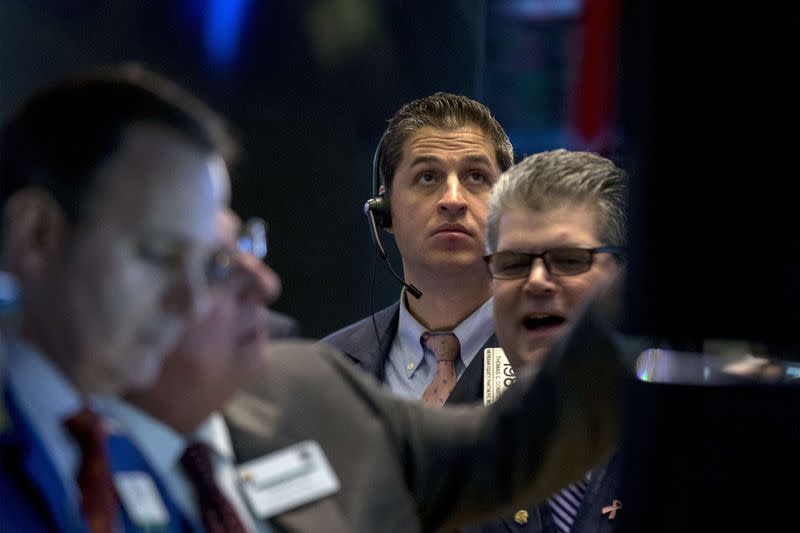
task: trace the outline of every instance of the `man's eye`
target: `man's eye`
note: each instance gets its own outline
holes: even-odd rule
[[[417,182],[423,184],[430,184],[436,181],[434,174],[429,172],[425,172],[418,175],[416,179]]]
[[[209,259],[206,266],[206,274],[208,282],[212,285],[225,283],[230,280],[234,262],[234,255],[230,252],[223,250],[212,255]]]
[[[583,258],[565,257],[567,258],[557,258],[553,259],[553,262],[560,265],[564,265],[568,266],[573,265],[583,265],[588,263],[589,261]]]
[[[181,263],[181,253],[172,247],[168,247],[153,243],[142,242],[138,245],[137,249],[140,256],[145,260],[153,264],[160,266],[172,266]]]
[[[490,183],[487,177],[484,173],[480,172],[471,172],[467,177],[466,182],[474,184],[479,184]]]
[[[530,260],[527,256],[520,254],[513,254],[515,255],[499,256],[498,261],[498,268],[505,270],[513,270],[521,268],[527,268],[530,264]]]

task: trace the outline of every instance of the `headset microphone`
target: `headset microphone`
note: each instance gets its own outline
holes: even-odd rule
[[[373,177],[372,187],[373,197],[366,202],[363,209],[368,221],[371,236],[378,254],[384,261],[392,275],[402,284],[411,295],[418,299],[422,296],[422,292],[412,284],[405,282],[393,269],[389,261],[382,243],[380,229],[391,227],[391,214],[389,201],[382,191],[379,192],[379,166],[385,134],[383,135],[379,143],[373,159]]]

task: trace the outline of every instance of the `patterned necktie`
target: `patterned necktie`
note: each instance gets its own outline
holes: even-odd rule
[[[584,479],[575,482],[555,493],[548,498],[547,502],[553,522],[554,528],[550,530],[559,533],[569,533],[572,526],[575,520],[583,498],[588,487],[588,481]]]
[[[246,530],[232,505],[223,493],[216,482],[212,460],[212,451],[207,445],[201,442],[196,442],[188,445],[181,458],[180,462],[192,483],[195,489],[196,500],[200,511],[204,528],[209,533],[246,533]]]
[[[117,520],[117,500],[110,469],[105,439],[106,435],[100,418],[88,408],[84,408],[64,421],[64,426],[76,440],[80,448],[82,457],[77,476],[77,481],[81,498],[81,510],[91,533],[112,533]]]
[[[420,341],[423,347],[433,353],[437,361],[435,376],[422,395],[421,401],[425,405],[439,408],[443,405],[456,384],[455,360],[460,356],[460,343],[454,332],[426,332],[421,335]]]

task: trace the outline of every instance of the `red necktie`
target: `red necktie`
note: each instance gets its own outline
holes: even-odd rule
[[[84,408],[64,421],[64,425],[78,443],[82,456],[77,476],[77,482],[81,497],[81,510],[91,533],[112,533],[117,520],[117,499],[110,470],[105,442],[106,435],[100,418],[88,408]]]
[[[421,335],[420,341],[423,347],[431,351],[437,359],[436,372],[433,380],[424,392],[421,399],[423,404],[435,407],[441,407],[455,386],[456,382],[455,362],[460,354],[460,343],[454,332],[426,332]]]
[[[247,533],[232,505],[225,496],[217,484],[214,475],[212,459],[212,452],[208,446],[201,442],[196,442],[187,446],[180,460],[181,464],[192,483],[195,489],[197,503],[200,510],[204,528],[209,533]]]

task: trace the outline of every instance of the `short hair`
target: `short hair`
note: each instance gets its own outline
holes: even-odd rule
[[[597,237],[604,245],[624,246],[626,241],[627,180],[625,172],[609,160],[594,153],[560,149],[536,154],[528,157],[504,173],[494,187],[489,202],[486,245],[487,253],[496,253],[499,237],[499,222],[503,213],[514,208],[525,208],[536,211],[543,211],[573,203],[586,203],[597,208],[599,219]]]
[[[50,193],[62,209],[68,221],[74,223],[84,216],[89,197],[97,188],[96,171],[119,147],[127,127],[135,123],[146,122],[166,126],[203,152],[216,153],[229,161],[234,157],[237,147],[223,120],[202,102],[174,83],[136,64],[99,67],[80,75],[56,83],[34,94],[13,113],[0,132],[0,210],[4,211],[6,202],[17,191],[29,186],[38,186]]]
[[[403,145],[410,136],[423,127],[431,127],[450,130],[466,126],[474,126],[486,133],[494,146],[495,154],[500,170],[505,172],[513,163],[513,148],[506,133],[486,106],[465,96],[441,92],[418,99],[402,106],[391,119],[381,141],[381,155],[379,163],[379,179],[386,189],[388,198],[396,169],[402,157]]]

